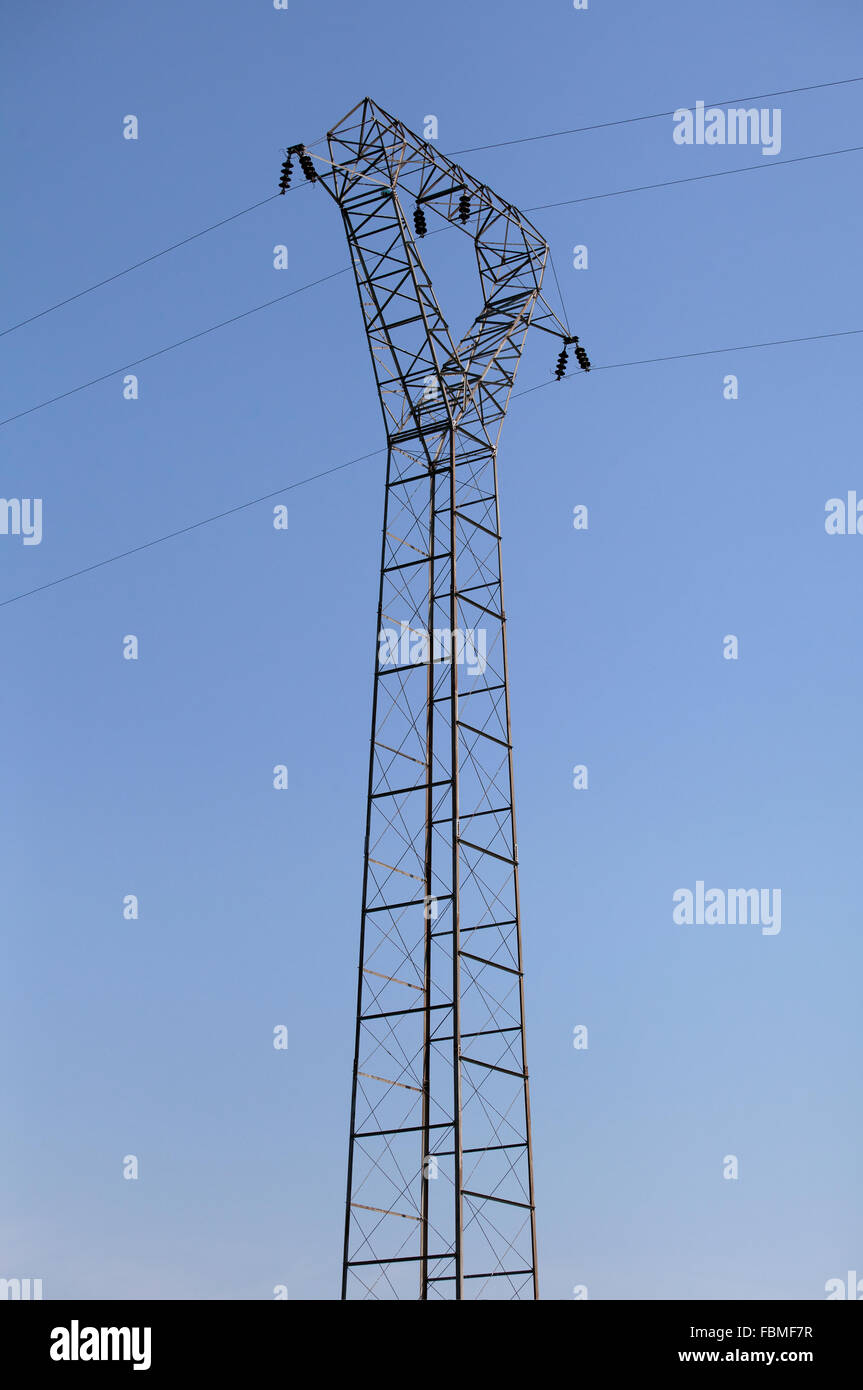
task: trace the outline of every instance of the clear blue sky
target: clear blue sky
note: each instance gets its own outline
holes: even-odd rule
[[[603,371],[513,401],[500,452],[541,1276],[544,1297],[639,1298],[824,1298],[824,1281],[863,1266],[860,1189],[860,847],[862,831],[860,537],[825,535],[824,502],[863,487],[858,430],[862,337]],[[184,1298],[331,1298],[338,1295],[383,462],[380,456],[287,494],[289,531],[275,532],[269,502],[2,609],[0,859],[3,889],[2,1277],[42,1277],[45,1297]],[[282,145],[315,140],[366,94],[415,129],[436,113],[445,150],[858,75],[862,20],[853,2],[618,3],[383,3],[153,3],[22,7],[7,19],[2,83],[4,322],[13,323],[275,191]],[[521,208],[751,164],[759,171],[534,213],[552,247],[570,315],[596,366],[860,327],[861,155],[782,166],[756,149],[675,145],[669,118],[463,156],[472,171]],[[42,545],[0,535],[0,595],[3,599],[381,446],[382,430],[353,283],[345,275],[139,367],[140,400],[124,401],[120,375],[2,428],[3,495],[44,499]],[[338,212],[321,190],[303,188],[1,340],[3,418],[345,265]],[[783,108],[781,160],[863,143],[863,83],[756,103]],[[782,888],[782,932],[673,924],[672,893],[695,884]],[[457,329],[472,289],[442,236],[435,251]],[[548,380],[557,345],[535,334],[516,387]],[[590,531],[572,531],[574,504],[589,505]],[[573,764],[589,765],[589,791],[571,789]],[[573,245],[589,246],[589,270],[571,269]],[[140,660],[122,660],[124,635],[139,636]],[[139,896],[140,920],[123,921],[123,896]],[[289,791],[271,789],[276,763],[289,766]],[[727,633],[740,637],[739,661],[721,657]],[[574,1025],[589,1026],[589,1050],[572,1049]],[[289,1027],[288,1052],[272,1049],[274,1025]],[[739,400],[722,399],[725,374],[739,376]],[[125,115],[139,116],[140,139],[121,138]],[[124,1155],[138,1155],[139,1180],[122,1179]],[[285,243],[290,268],[273,269],[273,246]],[[738,1156],[739,1180],[722,1178],[726,1154]]]

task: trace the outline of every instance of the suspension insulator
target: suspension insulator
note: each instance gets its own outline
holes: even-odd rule
[[[462,223],[467,223],[470,216],[470,199],[467,193],[463,192],[459,198],[458,207],[458,215]]]
[[[300,166],[307,181],[314,183],[319,179],[311,157],[305,150],[299,155],[299,160]]]
[[[575,353],[578,364],[583,371],[588,372],[591,366],[588,356],[584,348],[579,345],[575,348]]]
[[[414,210],[413,218],[415,232],[421,238],[425,236],[427,231],[427,224],[424,210],[421,206],[417,205]]]
[[[280,193],[284,194],[290,186],[292,171],[292,161],[289,155],[282,164],[279,185]]]
[[[555,372],[555,379],[559,381],[565,376],[568,358],[566,347],[562,347],[557,360]]]

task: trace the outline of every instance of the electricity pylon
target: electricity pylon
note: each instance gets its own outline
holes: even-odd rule
[[[280,187],[287,188],[295,153],[307,178],[320,182],[342,210],[388,442],[362,900],[356,1039],[351,1110],[342,1298],[536,1298],[538,1294],[528,1075],[524,1044],[522,960],[496,447],[530,322],[572,343],[567,330],[539,295],[549,247],[525,216],[366,98],[328,134],[328,154],[288,149]],[[483,302],[469,330],[455,343],[418,250],[432,212],[473,237]]]

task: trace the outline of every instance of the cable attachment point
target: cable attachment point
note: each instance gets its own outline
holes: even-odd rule
[[[565,376],[568,358],[566,348],[574,344],[576,361],[581,369],[586,372],[590,372],[591,366],[590,361],[584,348],[580,345],[578,336],[572,336],[563,339],[563,345],[557,361],[555,373],[556,380],[560,380]]]
[[[307,181],[313,183],[318,181],[318,176],[311,157],[304,144],[299,143],[287,148],[288,162],[293,155],[298,156],[298,162]]]

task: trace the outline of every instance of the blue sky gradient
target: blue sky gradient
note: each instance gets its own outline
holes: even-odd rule
[[[592,1298],[823,1298],[825,1281],[863,1266],[860,1189],[860,848],[862,829],[860,536],[826,536],[824,503],[863,485],[859,454],[860,336],[579,374],[512,402],[500,458],[542,1296],[564,1300],[582,1283]],[[269,1298],[279,1283],[295,1298],[333,1299],[339,1287],[383,466],[382,454],[286,494],[289,530],[272,529],[272,500],[2,608],[0,867],[3,879],[2,1277],[42,1277],[45,1298]],[[3,67],[5,323],[11,324],[274,192],[284,144],[314,141],[366,94],[417,131],[436,113],[443,151],[858,75],[862,15],[848,3],[613,4],[396,2],[153,4],[20,7],[8,21]],[[755,148],[676,146],[669,118],[463,155],[464,165],[521,208],[753,164],[757,171],[532,213],[552,247],[569,316],[597,366],[860,327],[861,154],[782,166]],[[122,374],[2,427],[3,496],[44,498],[43,543],[0,535],[0,601],[382,446],[383,433],[354,286],[346,274],[139,367],[140,399],[123,400]],[[340,218],[323,191],[306,186],[2,339],[2,419],[348,264]],[[781,97],[781,160],[863,144],[862,84]],[[671,894],[697,882],[782,889],[782,930],[674,925]],[[458,237],[428,243],[429,263],[455,327],[473,317],[476,289]],[[530,341],[515,389],[549,382],[558,345],[539,332]],[[589,791],[572,790],[573,764],[589,765]],[[572,530],[574,504],[590,507],[589,531]],[[289,766],[289,791],[273,791],[272,767]],[[123,897],[139,896],[140,920],[123,921]],[[725,634],[739,636],[739,661],[722,659]],[[725,374],[739,376],[739,400],[722,399]],[[125,1154],[139,1156],[139,1180],[122,1179]],[[572,270],[572,246],[584,243],[590,269]],[[739,1180],[722,1179],[724,1155],[738,1155]],[[589,1026],[589,1049],[572,1049],[574,1025]],[[128,113],[140,117],[139,140],[121,138]],[[290,1029],[287,1053],[271,1046],[276,1024]],[[138,662],[121,657],[128,633],[140,639]],[[289,246],[288,270],[273,269],[275,245]]]

